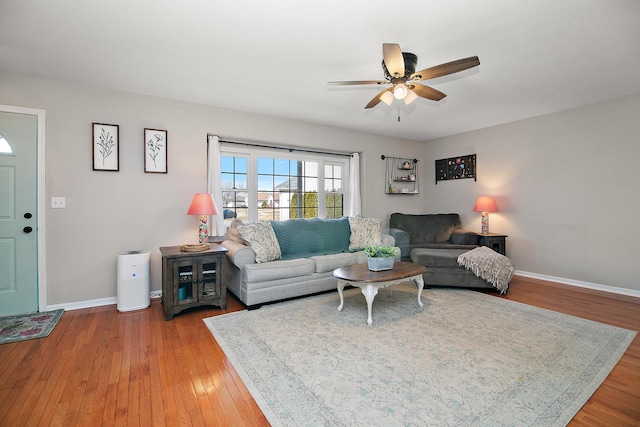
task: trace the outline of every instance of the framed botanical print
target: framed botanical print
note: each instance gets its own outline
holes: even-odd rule
[[[144,130],[144,173],[167,173],[167,130],[150,129],[146,128]]]
[[[96,123],[92,123],[92,144],[93,170],[100,171],[119,171],[119,125]]]

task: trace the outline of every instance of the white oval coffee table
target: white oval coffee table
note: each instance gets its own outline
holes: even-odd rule
[[[334,270],[333,274],[338,280],[337,288],[340,298],[340,304],[337,311],[342,311],[344,304],[343,290],[345,286],[350,285],[361,288],[363,294],[367,302],[368,314],[367,324],[371,326],[373,322],[372,317],[372,304],[378,292],[378,289],[413,280],[418,287],[418,304],[422,309],[423,305],[421,300],[421,296],[424,286],[424,281],[422,275],[426,270],[424,266],[410,262],[395,262],[393,269],[384,271],[369,271],[367,263],[343,267]]]

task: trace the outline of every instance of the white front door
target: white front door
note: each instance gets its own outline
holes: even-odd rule
[[[37,174],[36,165],[38,142],[38,117],[33,115],[0,111],[0,135],[3,139],[0,143],[0,315],[16,314],[38,310],[38,272],[37,237],[38,233],[37,208]]]

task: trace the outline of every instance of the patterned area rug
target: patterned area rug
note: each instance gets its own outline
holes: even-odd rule
[[[64,312],[63,308],[58,310],[43,312],[36,312],[24,314],[0,317],[0,344],[8,343],[32,339],[45,337],[49,335]]]
[[[415,286],[405,284],[380,291],[373,304],[373,326],[366,326],[367,310],[365,300],[359,289],[345,291],[345,308],[338,313],[339,297],[334,293],[265,306],[257,310],[237,312],[205,319],[207,325],[269,421],[274,426],[357,425],[380,426],[461,426],[476,425],[497,426],[566,425],[604,380],[634,338],[635,332],[573,317],[466,290],[428,289],[423,294],[424,310],[418,309]]]

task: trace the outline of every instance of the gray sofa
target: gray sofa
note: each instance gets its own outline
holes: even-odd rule
[[[386,232],[394,238],[396,245],[400,248],[402,259],[411,261],[425,266],[427,270],[423,275],[425,285],[473,288],[488,288],[495,289],[493,285],[477,276],[471,271],[459,265],[457,261],[459,255],[478,247],[478,234],[474,232],[463,228],[458,214],[454,213],[442,214],[413,214],[393,213],[390,218],[390,227]]]
[[[227,233],[227,239],[220,244],[228,249],[227,256],[228,264],[226,281],[228,290],[251,308],[265,303],[312,294],[337,288],[337,281],[332,274],[336,268],[367,262],[367,255],[361,250],[368,242],[361,240],[355,243],[353,232],[354,223],[362,223],[366,229],[370,229],[370,219],[376,223],[372,230],[361,230],[366,232],[373,231],[384,245],[394,246],[394,238],[382,232],[382,220],[368,218],[316,219],[294,219],[270,222],[281,254],[277,259],[266,261],[256,258],[256,247],[243,240],[233,228],[238,226],[238,221],[234,221]]]

